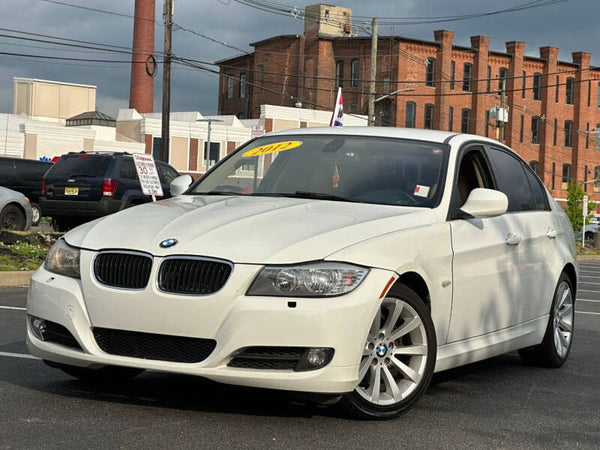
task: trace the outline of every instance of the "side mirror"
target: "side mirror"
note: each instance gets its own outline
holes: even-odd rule
[[[180,195],[188,189],[193,182],[192,176],[188,175],[181,175],[173,180],[170,184],[170,192],[172,196],[176,196]]]
[[[466,201],[460,209],[460,211],[464,216],[476,218],[486,218],[498,216],[503,214],[507,211],[508,205],[508,197],[503,193],[496,190],[481,188],[477,188],[471,191]]]

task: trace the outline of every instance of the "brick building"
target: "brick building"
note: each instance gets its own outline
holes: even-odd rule
[[[559,61],[559,48],[549,46],[540,48],[539,57],[525,56],[525,42],[512,41],[505,44],[505,52],[491,51],[489,36],[472,36],[470,47],[453,45],[453,31],[434,31],[434,42],[395,36],[378,36],[375,106],[376,125],[427,128],[473,133],[500,139],[513,148],[534,167],[555,198],[566,199],[567,180],[585,182],[584,188],[593,200],[600,201],[600,186],[590,182],[600,178],[600,123],[600,69],[590,66],[590,52],[572,53],[572,62]],[[258,118],[262,104],[332,110],[338,85],[343,87],[345,113],[367,114],[370,66],[371,37],[355,36],[351,9],[325,5],[314,5],[306,8],[305,30],[303,34],[275,36],[252,44],[255,52],[220,61],[219,114],[235,114],[241,118]],[[502,105],[507,107],[508,117],[502,122],[493,119],[502,115]]]

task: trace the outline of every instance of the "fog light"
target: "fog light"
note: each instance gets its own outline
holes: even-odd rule
[[[302,371],[313,370],[321,368],[328,364],[331,360],[334,353],[334,349],[328,348],[316,347],[318,348],[309,348],[304,354],[302,358],[297,365],[295,369],[297,371]]]
[[[30,316],[30,320],[31,328],[35,336],[42,341],[45,340],[44,336],[44,332],[45,334],[47,328],[45,320],[32,316]]]
[[[309,363],[314,366],[322,366],[325,362],[327,358],[327,353],[325,348],[310,348],[307,358]]]

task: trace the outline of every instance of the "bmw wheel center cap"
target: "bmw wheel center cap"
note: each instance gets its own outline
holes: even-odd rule
[[[178,240],[173,238],[169,238],[162,241],[159,245],[162,248],[169,248],[177,244]]]
[[[387,348],[385,344],[382,343],[378,345],[376,349],[376,354],[380,357],[384,357],[387,353]]]

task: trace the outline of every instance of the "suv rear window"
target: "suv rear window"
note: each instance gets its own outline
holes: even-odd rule
[[[111,159],[110,157],[86,155],[70,155],[60,159],[53,167],[51,171],[52,175],[81,176],[103,177],[110,163]]]

